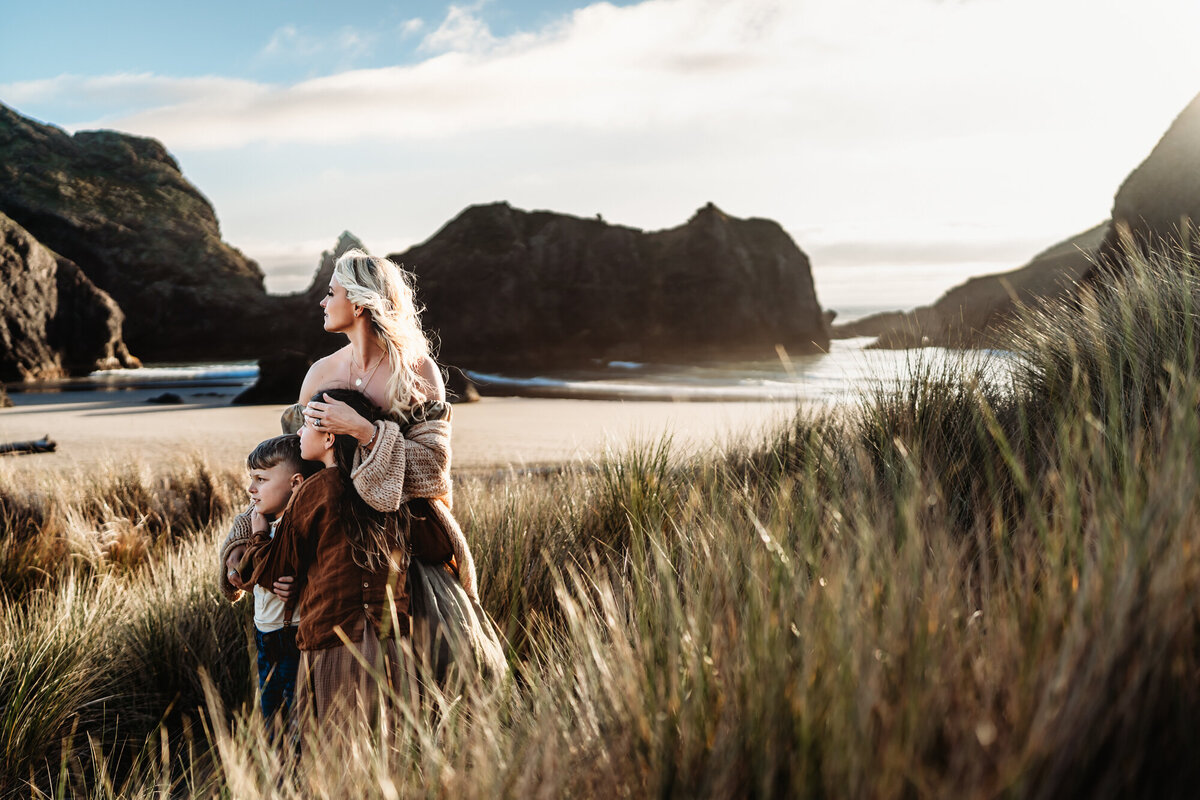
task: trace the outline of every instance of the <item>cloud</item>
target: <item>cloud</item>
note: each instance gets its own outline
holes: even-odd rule
[[[415,35],[425,28],[424,20],[420,18],[411,18],[402,23],[399,29],[401,38],[407,38]]]
[[[146,73],[120,73],[101,76],[65,74],[51,78],[0,85],[0,96],[13,105],[40,103],[55,103],[78,108],[144,108],[207,107],[217,101],[250,105],[271,92],[272,87],[252,81],[210,76],[175,78]],[[103,126],[97,125],[71,126],[77,129]],[[139,131],[118,126],[133,133]]]
[[[352,62],[370,54],[376,45],[379,37],[376,33],[358,30],[350,26],[345,26],[331,33],[322,31],[318,36],[304,31],[290,22],[277,28],[257,55],[262,61],[281,60],[306,60],[321,56],[332,57]]]
[[[477,14],[483,3],[476,3],[470,6],[450,5],[445,18],[438,28],[426,35],[418,48],[425,53],[457,52],[470,51],[478,52],[490,50],[497,42],[486,22]]]
[[[346,71],[293,84],[241,87],[232,94],[214,80],[208,93],[196,92],[196,79],[180,79],[182,100],[172,101],[167,78],[139,76],[162,90],[151,94],[136,113],[100,117],[87,122],[155,136],[182,150],[237,147],[253,142],[346,142],[368,139],[400,141],[515,129],[678,132],[755,130],[760,135],[804,139],[809,145],[852,150],[884,132],[893,143],[962,140],[1037,122],[1053,128],[1077,124],[1081,109],[1120,93],[1133,116],[1145,105],[1143,77],[1121,57],[1125,20],[1116,12],[1106,13],[1067,0],[1045,5],[1027,0],[948,5],[924,0],[812,0],[648,0],[635,6],[590,5],[536,32],[496,38],[475,6],[451,6],[441,24],[420,41],[425,59],[410,65]],[[1165,62],[1158,81],[1163,91],[1175,91],[1197,73],[1182,34],[1200,14],[1183,10],[1186,20],[1144,27],[1161,39],[1151,56]],[[319,47],[369,48],[371,39],[350,30],[317,41],[286,25],[274,33],[263,53],[303,55]],[[43,96],[48,87],[38,82],[0,87],[9,96]]]
[[[282,54],[293,55],[299,53],[315,52],[319,47],[317,41],[301,35],[296,26],[292,24],[286,24],[273,32],[270,38],[260,52],[260,56],[267,57],[275,57]]]
[[[158,138],[191,163],[256,157],[290,148],[322,163],[370,151],[420,199],[436,195],[439,206],[396,198],[412,216],[452,213],[467,202],[500,197],[648,226],[673,224],[710,198],[733,213],[770,215],[817,242],[887,241],[917,243],[933,241],[1054,241],[1103,219],[1114,189],[1198,89],[1200,53],[1191,40],[1200,24],[1200,4],[1178,0],[979,0],[956,3],[920,0],[646,0],[629,6],[592,3],[535,30],[498,37],[486,23],[486,6],[454,4],[437,24],[413,18],[388,33],[408,38],[413,62],[373,69],[351,69],[288,84],[148,75],[72,76],[0,86],[0,95],[15,103],[87,97],[95,115],[72,127],[112,127]],[[283,27],[264,46],[280,54],[310,46],[302,30]],[[370,43],[334,34],[320,43],[351,50]],[[425,235],[438,220],[423,218],[403,235]],[[230,188],[224,207],[236,211],[243,192]],[[831,249],[849,262],[867,255]],[[435,154],[428,168],[415,162],[419,154]],[[293,172],[320,167],[296,162]]]

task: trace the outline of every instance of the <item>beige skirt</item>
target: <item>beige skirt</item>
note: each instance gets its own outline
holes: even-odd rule
[[[373,725],[381,719],[378,712],[404,704],[411,710],[418,708],[425,690],[434,687],[453,696],[459,694],[467,685],[492,686],[506,674],[508,666],[502,641],[488,614],[465,591],[455,576],[445,567],[424,565],[413,559],[409,571],[411,637],[379,639],[373,625],[364,618],[359,642],[301,653],[295,700],[296,723],[331,723],[338,727],[355,722]]]
[[[301,651],[295,698],[295,721],[302,727],[314,723],[346,730],[356,724],[375,725],[380,719],[380,710],[395,709],[399,703],[416,709],[420,694],[416,664],[408,640],[392,638],[380,640],[370,622],[364,619],[359,642],[318,650]]]

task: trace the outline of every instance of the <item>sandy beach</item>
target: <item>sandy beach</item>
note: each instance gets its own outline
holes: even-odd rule
[[[175,389],[185,402],[177,406],[148,403],[162,388],[117,391],[71,391],[49,394],[12,393],[14,407],[0,410],[0,441],[11,442],[50,436],[59,446],[55,453],[5,457],[0,462],[6,467],[24,470],[77,471],[114,463],[142,462],[154,467],[194,457],[236,468],[254,444],[278,432],[281,405],[233,406],[228,403],[236,390]],[[587,463],[603,455],[606,450],[622,450],[633,444],[670,436],[675,453],[691,453],[732,441],[754,440],[796,413],[796,402],[677,402],[489,397],[476,403],[454,406],[454,471],[462,473],[481,473],[512,469],[532,469],[571,462]]]

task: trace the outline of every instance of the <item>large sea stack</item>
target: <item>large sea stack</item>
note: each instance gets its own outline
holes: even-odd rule
[[[827,332],[816,297],[808,258],[776,222],[763,219],[737,219],[708,204],[681,227],[653,232],[545,211],[525,212],[503,202],[467,208],[425,243],[389,257],[415,271],[426,327],[439,337],[443,361],[470,369],[585,364],[593,360],[692,360],[735,357],[775,357],[777,344],[796,354],[828,347]]]
[[[126,315],[124,334],[130,349],[144,359],[190,359],[253,356],[256,345],[249,333],[267,298],[261,272],[255,263],[221,240],[217,218],[209,201],[184,178],[175,160],[158,141],[107,131],[80,132],[72,135],[22,116],[0,104],[0,209],[47,247],[77,265],[95,285],[112,296]]]
[[[130,355],[122,338],[122,313],[113,300],[93,284],[73,262],[49,250],[7,216],[0,214],[0,381],[17,381],[57,378],[96,370],[138,366],[137,360]]]

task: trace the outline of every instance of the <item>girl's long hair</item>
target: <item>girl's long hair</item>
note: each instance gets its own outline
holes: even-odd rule
[[[333,274],[345,289],[350,302],[368,311],[374,330],[385,347],[390,361],[390,375],[385,389],[388,405],[385,411],[394,418],[407,418],[412,409],[428,400],[424,382],[418,371],[418,366],[431,352],[430,343],[421,326],[411,274],[388,259],[370,255],[358,249],[350,249],[336,260]]]
[[[355,565],[374,573],[387,564],[394,569],[401,569],[405,551],[396,515],[385,514],[370,507],[361,497],[353,485],[351,471],[359,441],[353,436],[346,434],[335,434],[334,445],[336,468],[346,488],[343,511],[349,523],[346,527]],[[323,403],[323,395],[346,404],[369,421],[374,422],[384,415],[362,392],[338,387],[325,389],[316,393],[310,400]]]

